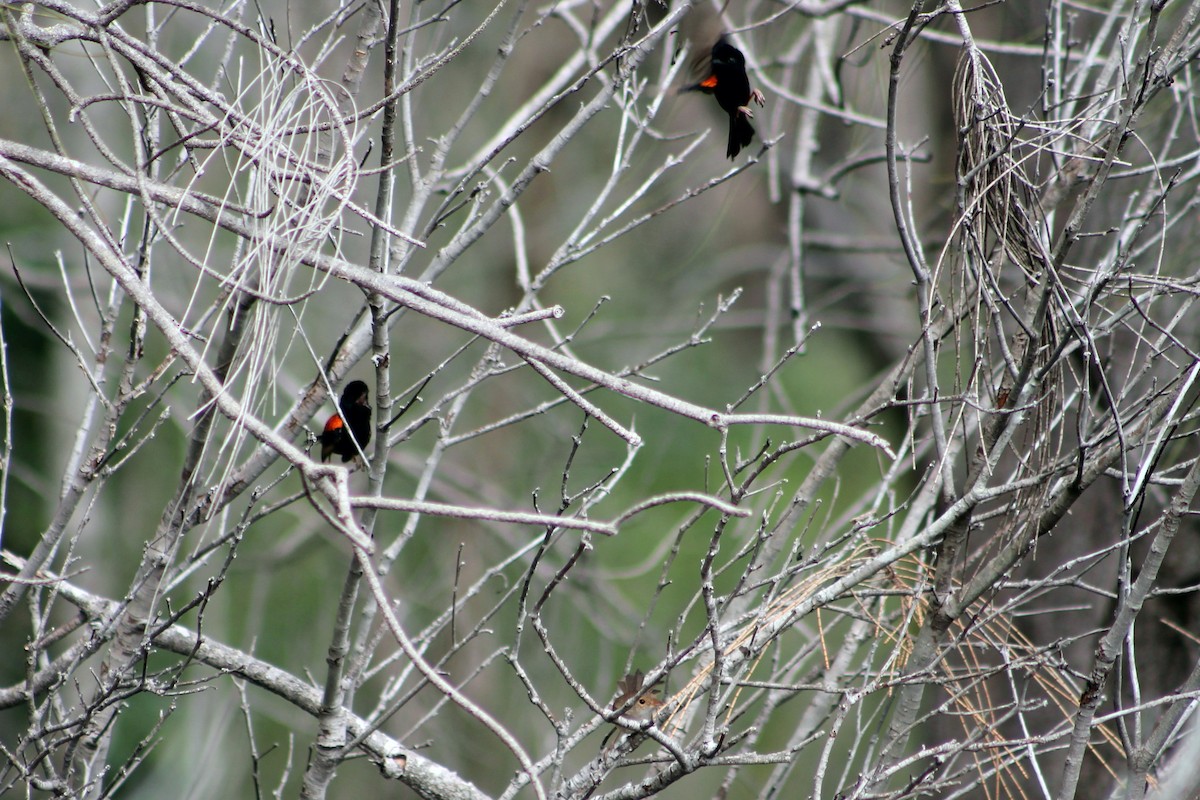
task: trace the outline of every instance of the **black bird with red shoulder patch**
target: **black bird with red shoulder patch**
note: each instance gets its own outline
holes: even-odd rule
[[[321,446],[321,460],[326,463],[334,453],[341,456],[342,462],[349,462],[362,451],[364,452],[371,439],[371,419],[372,411],[369,404],[369,389],[365,381],[355,380],[348,384],[343,391],[339,404],[339,412],[332,415],[326,423],[320,436]]]
[[[731,117],[726,157],[734,159],[742,149],[751,143],[755,131],[749,120],[753,118],[752,102],[765,106],[765,98],[761,91],[751,88],[745,65],[745,55],[722,34],[708,53],[703,54],[696,59],[696,72],[706,76],[695,84],[685,87],[683,91],[699,91],[715,96],[720,106]]]

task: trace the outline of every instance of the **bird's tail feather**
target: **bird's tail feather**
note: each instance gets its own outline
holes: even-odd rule
[[[755,133],[754,128],[744,114],[736,112],[730,115],[730,125],[727,152],[727,157],[731,159],[735,158],[742,148],[749,146]]]

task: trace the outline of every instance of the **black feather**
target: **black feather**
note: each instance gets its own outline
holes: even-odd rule
[[[342,462],[348,462],[365,450],[371,439],[371,421],[372,411],[369,405],[369,389],[366,383],[357,379],[346,386],[339,402],[339,414],[329,419],[320,437],[322,448],[321,459],[324,463],[335,453],[341,456]]]

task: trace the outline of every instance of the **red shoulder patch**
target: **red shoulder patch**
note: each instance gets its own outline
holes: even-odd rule
[[[717,77],[715,74],[711,76],[700,82],[699,86],[704,88],[711,89],[716,88],[718,83]]]
[[[324,433],[330,433],[344,427],[344,422],[339,414],[333,414],[326,423],[323,430]]]

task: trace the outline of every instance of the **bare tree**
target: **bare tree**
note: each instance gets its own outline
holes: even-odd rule
[[[0,9],[6,108],[0,139],[0,190],[12,220],[0,329],[3,429],[1,634],[11,654],[0,691],[0,792],[38,796],[376,796],[397,782],[424,798],[814,797],[1196,797],[1200,788],[1190,714],[1200,694],[1200,559],[1189,546],[1199,479],[1196,231],[1200,138],[1193,88],[1200,2],[870,4],[843,0],[705,6],[576,2],[230,3],[42,3]],[[750,148],[725,161],[726,111],[688,87],[722,29],[766,98]],[[370,386],[372,439],[326,464],[314,445],[352,378]]]

